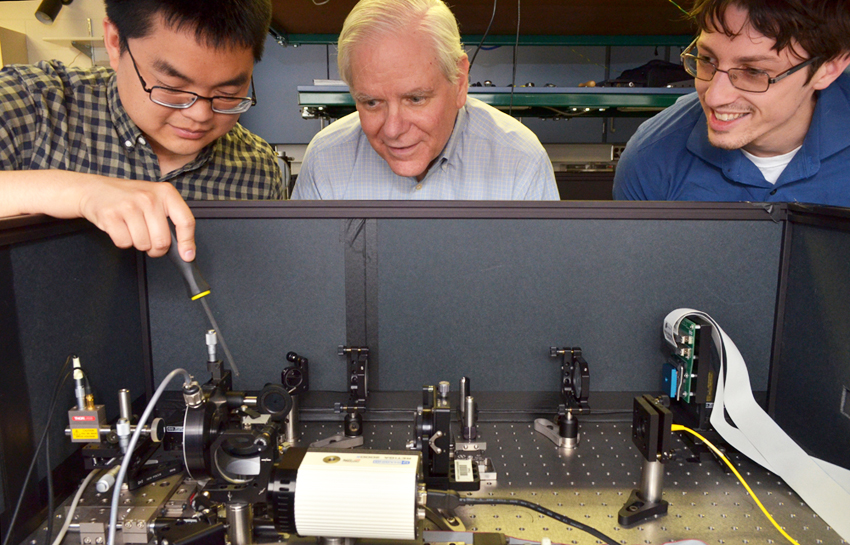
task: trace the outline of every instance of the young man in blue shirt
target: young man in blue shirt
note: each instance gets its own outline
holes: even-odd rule
[[[695,79],[696,93],[680,98],[676,104],[643,124],[629,142],[615,171],[614,198],[637,200],[740,201],[766,202],[775,201],[850,206],[850,75],[843,73],[850,62],[850,7],[840,0],[787,0],[776,2],[749,0],[698,0],[692,11],[700,35],[682,54],[684,66]]]

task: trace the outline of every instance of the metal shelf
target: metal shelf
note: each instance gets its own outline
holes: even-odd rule
[[[647,117],[672,105],[680,96],[693,92],[693,88],[566,87],[549,87],[541,88],[527,87],[517,88],[512,95],[510,87],[470,87],[469,94],[490,105],[505,111],[511,110],[513,115],[520,117],[568,118],[573,117]],[[347,86],[299,86],[297,90],[303,118],[339,118],[356,110]]]
[[[66,47],[70,46],[75,48],[92,59],[94,49],[97,47],[104,48],[104,41],[103,37],[81,36],[83,37],[46,37],[42,39],[46,42],[61,45]]]

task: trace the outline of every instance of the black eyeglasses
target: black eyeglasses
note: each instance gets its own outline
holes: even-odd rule
[[[717,65],[704,58],[690,53],[696,49],[696,38],[681,55],[683,66],[688,74],[702,81],[711,81],[717,72],[723,72],[727,75],[732,86],[743,91],[757,93],[763,93],[767,91],[770,85],[776,83],[816,61],[814,57],[796,65],[776,76],[772,77],[765,71],[753,68],[731,68],[727,70],[720,70]]]
[[[178,109],[185,109],[191,107],[199,98],[211,102],[211,108],[215,113],[230,114],[238,114],[243,113],[257,104],[256,93],[254,87],[253,77],[251,77],[251,97],[218,96],[208,97],[192,92],[161,86],[154,86],[149,89],[139,70],[128,44],[127,49],[144,91],[148,93],[152,102],[166,107]]]

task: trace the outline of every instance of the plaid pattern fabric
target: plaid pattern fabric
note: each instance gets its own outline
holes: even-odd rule
[[[55,60],[31,65],[9,65],[0,72],[0,168],[7,170],[59,169],[135,180],[170,181],[186,200],[279,199],[283,196],[281,173],[274,153],[269,144],[237,124],[233,129],[200,152],[194,161],[161,177],[157,157],[143,135],[122,107],[112,69],[100,67],[82,69],[67,67]]]
[[[559,196],[552,165],[545,150],[533,132],[513,118],[472,97],[468,97],[466,105],[459,110],[454,129],[444,149],[420,183],[415,178],[396,175],[384,159],[375,152],[362,130],[357,112],[338,120],[316,135],[307,149],[293,194],[292,199],[433,200],[558,200]]]

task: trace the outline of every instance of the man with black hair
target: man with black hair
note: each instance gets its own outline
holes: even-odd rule
[[[188,261],[194,258],[194,219],[183,199],[278,199],[282,197],[281,174],[272,147],[237,124],[239,115],[257,103],[252,77],[254,63],[260,60],[271,17],[271,0],[106,0],[104,40],[111,68],[73,68],[56,61],[7,66],[0,73],[0,216],[42,212],[57,217],[84,217],[109,234],[117,247],[132,247],[156,256],[166,253],[171,241],[166,217],[174,222],[181,256]]]
[[[683,66],[695,79],[696,93],[680,98],[675,105],[642,124],[625,149],[615,172],[614,196],[618,199],[651,200],[794,202],[850,207],[850,75],[843,73],[850,62],[850,4],[841,0],[697,0],[691,13],[699,29],[699,35],[682,54]]]

